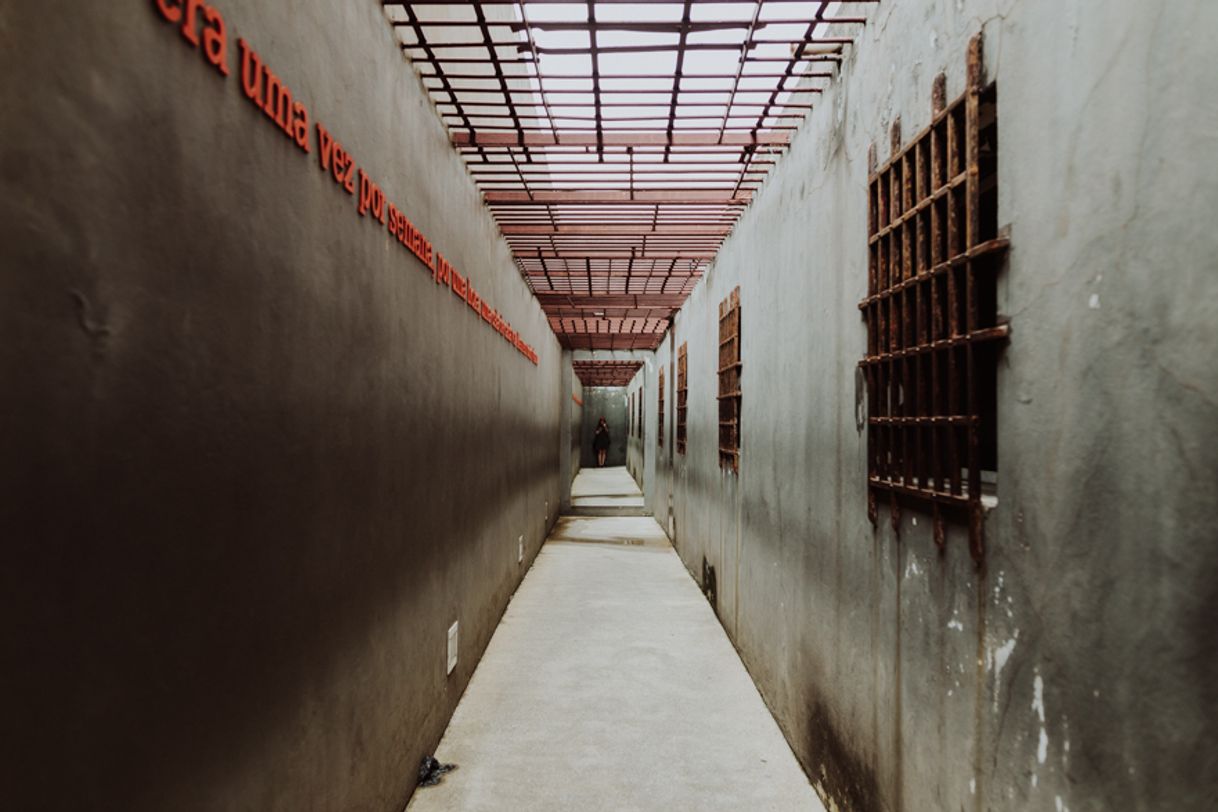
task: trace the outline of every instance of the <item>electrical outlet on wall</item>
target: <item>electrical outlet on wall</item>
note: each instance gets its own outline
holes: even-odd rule
[[[451,675],[456,667],[458,659],[458,645],[459,621],[454,623],[448,628],[447,639],[447,674]]]
[[[523,538],[522,534],[518,539],[518,564],[523,562],[524,549]]]
[[[547,523],[548,521],[548,500],[546,500],[545,503],[545,512],[544,519]]]

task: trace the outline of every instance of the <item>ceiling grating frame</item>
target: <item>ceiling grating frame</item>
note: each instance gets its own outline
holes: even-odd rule
[[[840,2],[790,0],[651,2],[616,0],[493,0],[417,3],[382,0],[384,10],[513,252],[517,265],[538,298],[563,346],[572,349],[653,349],[820,94],[833,79],[844,52],[880,0]]]
[[[629,385],[642,366],[642,361],[573,361],[574,373],[585,387],[623,387]]]

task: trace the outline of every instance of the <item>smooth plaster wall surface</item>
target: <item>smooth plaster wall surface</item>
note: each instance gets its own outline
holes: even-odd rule
[[[676,346],[689,341],[689,452],[645,477],[646,500],[663,524],[671,494],[677,549],[698,578],[704,555],[717,572],[717,611],[810,776],[837,808],[857,810],[1205,810],[1218,808],[1218,643],[1214,631],[1218,555],[1212,522],[1218,511],[1218,383],[1212,352],[1218,344],[1218,140],[1218,79],[1208,50],[1218,33],[1218,3],[1194,1],[1085,3],[1080,0],[901,0],[882,4],[810,118],[676,320],[655,358],[670,381]],[[906,508],[897,538],[884,505],[874,528],[866,516],[866,445],[856,404],[856,366],[865,349],[865,327],[856,304],[866,295],[868,145],[887,159],[889,126],[899,114],[907,138],[929,123],[933,76],[946,70],[950,99],[963,91],[967,40],[984,28],[988,76],[999,83],[1000,225],[1009,225],[1013,247],[998,295],[1013,332],[998,373],[999,504],[986,520],[987,566],[974,569],[963,528],[952,527],[945,556],[937,555],[927,514]],[[737,284],[742,300],[743,434],[740,476],[721,474],[716,457],[717,307]],[[646,456],[655,460],[655,401],[648,396]],[[639,381],[654,393],[656,370],[650,366]]]
[[[641,423],[630,436],[627,449],[627,468],[645,494],[654,481],[656,466],[655,461],[660,450],[655,446],[656,418],[656,409],[655,396],[658,391],[658,377],[653,374],[654,358],[640,370],[627,388],[627,394],[642,400]],[[657,515],[657,519],[663,520],[662,516]],[[653,382],[648,386],[648,379]]]
[[[642,430],[646,419],[639,419],[638,402],[645,397],[642,384],[646,377],[645,370],[641,369],[627,388],[627,395],[630,409],[634,410],[632,418],[628,421],[630,429],[627,440],[626,465],[629,472],[641,489],[644,487],[644,469],[646,449],[646,437]]]
[[[595,468],[596,458],[593,443],[596,426],[601,417],[605,418],[609,428],[610,444],[605,463],[607,467],[626,465],[626,450],[628,438],[627,400],[625,387],[586,387],[583,391],[584,402],[581,450],[582,466]]]
[[[435,745],[503,610],[558,511],[562,380],[559,348],[375,1],[223,0],[233,74],[223,80],[147,2],[79,3],[54,0],[0,6],[0,333],[0,522],[6,544],[0,586],[8,624],[3,682],[9,701],[4,806],[11,809],[401,810],[410,796],[421,757]],[[354,201],[285,137],[241,94],[236,37],[245,37],[395,201],[541,354],[535,367],[427,273],[379,224],[356,216]],[[446,629],[460,620],[460,659],[453,677],[445,674]]]
[[[560,509],[570,508],[572,484],[581,467],[581,452],[583,409],[583,386],[574,372],[572,351],[563,349],[562,358],[563,391],[562,398],[562,439],[561,444],[565,451],[561,460],[560,479],[562,485]]]

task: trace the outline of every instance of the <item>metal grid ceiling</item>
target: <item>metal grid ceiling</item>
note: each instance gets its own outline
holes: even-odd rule
[[[666,2],[519,0],[414,3],[383,1],[386,13],[429,92],[560,341],[571,349],[653,349],[818,95],[834,76],[843,48],[857,34],[875,0],[855,2],[799,2],[795,0]]]
[[[589,387],[621,387],[629,385],[642,366],[642,362],[626,361],[574,361],[573,365],[575,374],[583,385]]]

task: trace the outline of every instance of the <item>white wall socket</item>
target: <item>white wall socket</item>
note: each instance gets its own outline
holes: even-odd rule
[[[448,628],[447,639],[447,674],[451,675],[456,667],[458,659],[458,644],[459,622],[455,622]]]
[[[524,549],[523,538],[522,534],[518,539],[518,564],[523,562]]]

